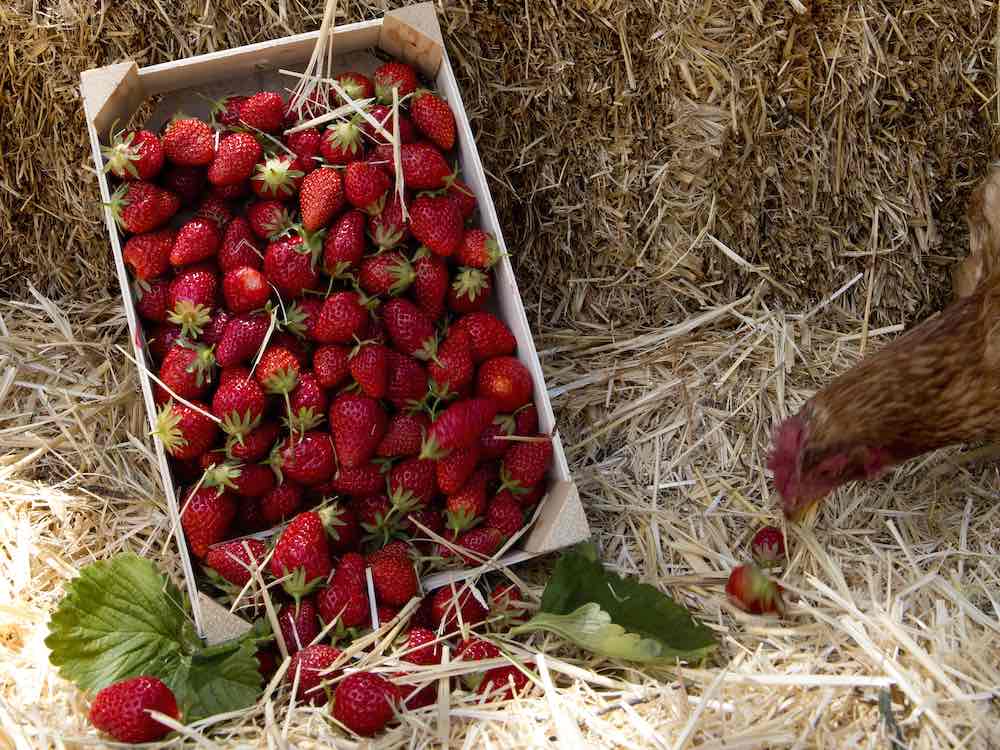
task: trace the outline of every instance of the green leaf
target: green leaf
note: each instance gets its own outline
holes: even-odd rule
[[[180,685],[178,696],[182,705],[188,706],[185,716],[188,721],[248,707],[255,703],[261,691],[261,676],[256,658],[257,645],[255,639],[239,639],[201,650],[188,659],[186,679]]]
[[[528,622],[511,630],[512,634],[541,630],[552,632],[588,650],[601,655],[644,663],[666,664],[680,660],[695,661],[706,657],[718,645],[711,630],[695,620],[688,611],[652,586],[605,570],[597,559],[596,550],[591,544],[562,555],[543,595],[540,612]]]

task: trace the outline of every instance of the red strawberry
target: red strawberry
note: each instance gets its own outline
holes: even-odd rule
[[[298,381],[298,374],[301,368],[299,360],[292,351],[286,348],[272,344],[264,352],[258,361],[254,376],[268,394],[288,394],[293,390]]]
[[[241,124],[256,130],[260,130],[269,133],[278,133],[282,128],[284,123],[285,103],[281,95],[274,92],[259,92],[239,102],[236,106]]]
[[[371,566],[384,559],[393,558],[405,561],[411,561],[410,548],[408,544],[401,540],[394,540],[377,550],[371,553],[368,558],[368,564]]]
[[[182,460],[197,457],[204,453],[212,446],[218,434],[218,429],[215,423],[199,411],[179,402],[170,400],[158,412],[154,434],[160,438],[167,453],[177,459]],[[192,404],[205,412],[209,411],[207,405],[192,400]]]
[[[271,574],[277,578],[284,578],[283,585],[286,592],[298,601],[309,593],[328,576],[332,568],[327,536],[321,515],[312,511],[305,511],[295,516],[277,540],[270,563]]]
[[[428,381],[427,374],[420,362],[412,357],[392,352],[389,363],[390,372],[386,395],[387,400],[399,409],[417,408],[428,392]]]
[[[320,146],[320,152],[327,163],[335,165],[346,165],[364,158],[364,144],[362,138],[362,130],[354,119],[346,121],[341,121],[328,127],[322,135]]]
[[[167,319],[170,280],[164,278],[147,280],[136,280],[133,285],[133,291],[135,296],[137,313],[145,320],[162,323]],[[180,333],[180,327],[169,323],[175,329],[178,336]]]
[[[444,260],[438,256],[429,253],[425,250],[417,252],[414,265],[415,277],[413,287],[413,296],[419,308],[433,321],[440,319],[444,313],[446,296],[449,288],[449,276],[447,267]]]
[[[476,269],[463,267],[456,273],[448,292],[447,301],[449,309],[456,314],[463,314],[480,310],[490,298],[492,291],[492,284],[489,273]]]
[[[235,586],[243,587],[250,581],[254,567],[260,566],[266,557],[267,551],[266,545],[262,541],[255,539],[240,539],[226,542],[214,546],[209,549],[205,557],[205,564],[219,575],[222,579]]]
[[[119,131],[112,134],[112,141],[110,147],[102,147],[102,152],[107,161],[103,170],[122,180],[151,180],[158,175],[164,164],[165,156],[162,144],[156,134],[146,130],[134,130],[127,132]]]
[[[378,168],[364,161],[354,161],[347,165],[343,180],[344,193],[348,201],[357,208],[364,209],[371,214],[378,213],[381,207],[376,204],[383,197],[390,186],[390,182],[387,176]]]
[[[362,289],[369,294],[383,296],[398,295],[407,289],[414,280],[415,276],[413,268],[405,256],[399,251],[392,250],[366,257],[361,263],[359,273],[359,282]]]
[[[763,573],[755,564],[744,564],[733,569],[726,585],[726,593],[733,604],[743,610],[752,614],[783,613],[785,608],[782,596],[782,588]]]
[[[283,473],[299,484],[310,486],[322,483],[332,476],[336,468],[333,445],[327,432],[311,431],[300,435],[290,437],[278,447],[274,465],[279,474]]]
[[[410,114],[418,130],[444,151],[450,150],[455,145],[456,131],[456,125],[454,115],[446,102],[431,92],[425,89],[417,89],[410,101]]]
[[[516,347],[516,340],[508,327],[494,315],[488,312],[479,311],[467,314],[455,322],[454,327],[463,328],[469,335],[472,346],[473,358],[477,365],[487,360],[496,357],[513,354]]]
[[[300,704],[318,706],[324,705],[329,699],[328,690],[322,684],[339,676],[341,671],[329,671],[329,667],[339,659],[342,653],[339,649],[325,644],[315,644],[304,648],[293,655],[285,676],[285,682],[290,685],[298,684],[294,699]]]
[[[250,194],[250,187],[249,180],[244,180],[228,185],[214,185],[210,188],[209,197],[223,201],[236,201],[242,199]],[[220,222],[221,225],[226,222]]]
[[[205,394],[212,382],[214,374],[215,360],[210,348],[193,344],[181,339],[168,350],[161,365],[158,376],[160,381],[178,397],[190,400],[200,398]],[[162,394],[161,403],[172,397],[158,383],[155,389]]]
[[[203,328],[211,321],[211,314],[215,303],[219,279],[215,273],[200,266],[195,266],[180,273],[173,279],[168,290],[168,320],[181,326],[183,334],[190,338],[198,338]]]
[[[351,71],[337,74],[334,78],[340,85],[348,96],[353,100],[366,99],[374,97],[374,84],[368,77],[358,72]]]
[[[752,540],[751,545],[752,556],[757,564],[764,567],[768,567],[776,565],[786,558],[786,550],[784,536],[780,529],[773,526],[765,526],[757,531]]]
[[[289,429],[295,432],[300,433],[312,430],[322,422],[326,415],[328,400],[325,392],[313,373],[306,371],[300,371],[298,377],[298,383],[289,395],[289,409],[292,417],[287,421]]]
[[[487,671],[478,687],[478,694],[488,695],[492,698],[499,701],[506,700],[511,700],[517,695],[523,694],[529,689],[531,684],[529,678],[521,669],[514,665],[508,665],[493,668]]]
[[[495,418],[492,424],[488,426],[481,436],[480,443],[483,459],[488,460],[499,459],[503,457],[512,444],[510,441],[502,439],[503,436],[511,436],[514,432],[514,418],[508,415]]]
[[[454,175],[446,179],[446,194],[458,208],[464,220],[470,219],[476,210],[477,204],[476,196],[468,185]],[[463,265],[477,266],[476,264],[458,260]],[[476,242],[477,238],[473,236],[472,241]],[[471,230],[477,232],[480,230]]]
[[[437,255],[449,257],[461,243],[464,230],[461,214],[453,202],[443,196],[419,195],[410,208],[411,230],[414,237]]]
[[[255,137],[248,133],[238,132],[227,135],[220,140],[217,151],[207,171],[208,182],[216,186],[228,186],[240,183],[248,179],[254,171],[254,167],[261,158],[263,153],[261,146]]]
[[[263,263],[263,255],[258,241],[245,217],[238,216],[228,223],[223,234],[221,245],[217,254],[217,259],[220,269],[223,273],[244,267],[251,267],[259,270]]]
[[[355,550],[358,546],[360,541],[360,527],[354,510],[344,502],[336,501],[327,507],[325,524],[330,538],[330,546],[333,551],[342,553]]]
[[[305,174],[314,170],[318,165],[318,156],[320,152],[322,137],[319,131],[315,128],[307,128],[293,133],[287,134],[284,139],[284,143],[296,156],[300,167]]]
[[[501,469],[501,477],[505,487],[512,490],[516,494],[524,494],[528,489],[540,483],[544,478],[551,464],[552,458],[552,444],[548,436],[537,436],[545,439],[529,442],[517,442],[506,452]]]
[[[291,236],[282,238],[269,244],[264,256],[264,271],[268,281],[276,287],[280,294],[288,298],[301,296],[304,291],[315,288],[319,284],[320,277],[316,262],[321,246],[321,237],[307,232],[301,232]]]
[[[221,240],[221,232],[234,216],[227,198],[220,197],[215,195],[210,194],[202,199],[193,218],[207,221],[213,224],[220,233],[220,242]]]
[[[487,483],[483,472],[479,471],[472,474],[463,486],[457,491],[448,495],[446,502],[447,527],[454,532],[463,532],[474,526],[481,520],[487,509]],[[443,546],[442,552],[445,557],[450,556],[451,552]]]
[[[215,153],[214,133],[208,124],[196,119],[179,119],[171,122],[167,127],[162,139],[162,144],[166,158],[176,164],[183,166],[202,166],[207,165],[213,160]]]
[[[265,680],[270,680],[276,671],[278,664],[277,660],[279,656],[276,649],[273,646],[265,649],[258,649],[255,655],[258,663],[258,671]]]
[[[374,398],[381,398],[385,396],[388,379],[388,349],[380,344],[365,344],[354,353],[350,361],[350,369],[352,375],[364,394]]]
[[[298,158],[285,153],[281,153],[271,157],[256,165],[252,172],[250,179],[251,188],[255,195],[264,199],[286,200],[294,196],[299,189],[306,173],[304,166]]]
[[[206,180],[204,168],[170,165],[161,173],[160,184],[179,198],[181,206],[186,207],[193,205],[199,200],[204,189]]]
[[[432,599],[431,610],[431,615],[435,628],[443,627],[443,632],[448,633],[455,629],[460,622],[466,625],[474,625],[483,621],[488,616],[488,611],[473,594],[469,585],[462,583],[453,583],[445,586],[435,592]]]
[[[494,237],[490,234],[479,229],[471,229],[466,231],[461,242],[454,255],[456,262],[465,267],[485,270],[493,267],[503,255]]]
[[[375,105],[368,111],[372,118],[382,126],[386,132],[391,134],[395,132],[391,106]],[[378,157],[379,161],[386,160],[391,165],[393,161],[390,141],[370,123],[366,120],[361,127],[366,136],[379,145],[386,145],[390,146],[384,157],[379,153]],[[400,110],[398,117],[401,144],[416,142],[419,135],[412,121]],[[393,171],[391,167],[386,171],[388,176],[392,176]]]
[[[401,412],[393,415],[390,419],[384,436],[376,449],[376,454],[380,457],[393,457],[414,456],[419,453],[424,435],[430,426],[430,419],[425,413],[410,414]]]
[[[461,391],[472,382],[475,372],[475,368],[472,357],[471,343],[467,333],[463,329],[453,328],[440,347],[436,360],[428,363],[428,372],[432,380],[432,388],[434,392],[446,396],[453,395]]]
[[[225,328],[233,317],[226,309],[218,309],[213,314],[209,322],[205,327],[200,338],[201,343],[210,346],[215,346],[221,341]]]
[[[255,498],[264,496],[273,490],[275,483],[274,473],[269,467],[261,464],[254,464],[242,465],[226,463],[212,465],[206,469],[204,475],[203,486],[214,487],[218,490],[225,488],[244,498],[250,497]]]
[[[459,553],[466,565],[471,566],[481,565],[485,559],[492,557],[502,544],[504,540],[503,533],[496,528],[481,526],[461,534],[453,543],[460,549]]]
[[[126,243],[122,252],[125,263],[130,269],[135,277],[144,280],[150,280],[162,275],[170,268],[169,257],[175,238],[175,233],[167,228],[162,230],[131,236]]]
[[[193,264],[214,257],[221,243],[221,237],[218,227],[214,222],[204,219],[194,218],[182,225],[176,234],[176,238],[169,257],[170,263],[175,266],[181,266]]]
[[[136,676],[108,685],[98,692],[90,706],[89,719],[93,726],[121,743],[144,743],[160,740],[173,730],[154,718],[148,711],[157,711],[176,720],[181,716],[174,694],[167,685],[154,676]]]
[[[480,457],[480,447],[477,442],[467,447],[452,451],[449,455],[436,462],[436,471],[437,485],[440,491],[447,495],[451,495],[459,491],[475,470]]]
[[[264,274],[252,267],[242,267],[225,273],[223,277],[223,294],[227,308],[234,313],[244,313],[263,307],[269,298],[271,289]]]
[[[502,655],[500,650],[494,643],[482,639],[473,635],[466,639],[462,640],[456,648],[454,658],[457,661],[480,661],[498,658]]]
[[[286,207],[281,201],[273,200],[263,200],[250,203],[246,213],[251,229],[260,239],[274,240],[292,227],[292,219]]]
[[[299,201],[303,225],[309,232],[315,232],[327,226],[343,207],[345,202],[341,178],[337,171],[331,168],[319,168],[309,173],[302,182],[299,195]]]
[[[387,415],[375,399],[363,395],[346,394],[339,397],[330,408],[329,423],[334,439],[338,458],[342,466],[350,468],[356,467],[369,461],[383,436],[387,425]]]
[[[406,186],[414,190],[437,190],[444,187],[447,179],[452,173],[451,169],[441,153],[432,143],[422,142],[401,145],[401,165]]]
[[[436,352],[437,344],[433,325],[421,309],[407,299],[395,298],[386,303],[382,310],[382,317],[388,331],[389,336],[395,348],[405,354],[414,356],[420,359],[432,359]]]
[[[219,493],[214,488],[202,488],[186,496],[182,504],[181,523],[185,536],[197,558],[205,558],[209,547],[225,539],[236,514],[237,503],[234,497],[226,492]]]
[[[384,556],[370,562],[374,587],[377,600],[388,605],[401,607],[417,594],[418,586],[417,576],[412,561],[408,558],[403,559],[395,556]]]
[[[355,584],[341,580],[335,575],[334,580],[317,594],[317,599],[320,609],[320,615],[325,624],[339,620],[340,626],[346,628],[358,627],[370,623],[370,611],[367,591],[363,583]],[[339,572],[344,566],[346,554],[336,572]],[[363,578],[363,560],[362,562],[362,582]]]
[[[496,415],[496,404],[490,399],[474,398],[459,401],[449,406],[431,426],[421,452],[421,457],[436,460],[445,456],[453,450],[469,446],[479,441],[480,436]]]
[[[173,193],[149,182],[128,182],[120,186],[114,193],[108,206],[118,226],[124,231],[134,234],[146,233],[158,229],[169,221],[177,212],[180,206],[180,199]]]
[[[393,507],[392,503],[386,495],[380,494],[352,500],[361,527],[366,533],[366,541],[372,541],[384,545],[399,532],[399,517]]]
[[[417,539],[421,538],[426,539],[426,532],[423,527],[437,534],[441,534],[444,530],[444,521],[441,512],[435,508],[427,508],[408,513],[400,525],[401,529],[412,538]]]
[[[375,93],[379,102],[390,106],[393,102],[393,88],[398,89],[398,98],[402,99],[416,90],[418,84],[415,70],[410,66],[402,62],[392,61],[384,64],[377,69],[374,74]]]
[[[537,409],[533,403],[529,403],[517,410],[514,416],[516,425],[515,434],[522,436],[530,436],[537,433],[539,429],[538,416]]]
[[[389,488],[393,505],[404,512],[427,507],[437,495],[438,491],[436,483],[435,466],[433,462],[411,457],[404,460],[392,468],[389,474]]]
[[[497,529],[501,533],[504,542],[520,530],[524,524],[524,517],[520,503],[512,498],[498,496],[491,502],[487,508],[485,523],[485,527]]]
[[[260,516],[267,524],[274,524],[294,515],[302,505],[303,499],[303,488],[291,481],[285,481],[275,487],[261,498],[259,508]]]
[[[320,386],[326,389],[334,389],[347,380],[350,374],[349,369],[349,361],[351,350],[346,347],[335,345],[326,345],[317,348],[313,354],[313,371]]]
[[[442,649],[436,633],[426,628],[412,627],[407,634],[403,649],[402,659],[413,664],[424,665],[433,665],[441,663],[442,655]]]
[[[334,492],[353,497],[364,497],[384,491],[385,485],[385,479],[378,464],[371,463],[364,463],[359,466],[350,468],[342,466],[330,482]]]
[[[270,318],[267,314],[259,313],[251,313],[236,316],[226,324],[222,337],[216,347],[215,354],[218,363],[222,368],[249,361],[255,357],[264,341],[270,326]]]
[[[313,335],[317,341],[325,343],[342,343],[350,341],[360,333],[367,320],[367,309],[362,303],[360,295],[355,292],[341,291],[329,295],[324,303],[314,327]]]
[[[325,237],[323,249],[323,268],[330,276],[341,277],[361,263],[366,247],[365,232],[365,216],[361,211],[351,210],[342,215]]]
[[[516,357],[504,356],[488,360],[482,364],[477,375],[476,395],[480,397],[492,399],[497,405],[499,410],[505,412],[513,412],[531,401],[533,384],[530,372]]]
[[[506,622],[523,622],[527,608],[520,591],[514,584],[498,584],[490,593],[489,600],[491,612],[503,616]]]
[[[147,343],[147,347],[154,360],[160,362],[166,355],[167,351],[179,340],[183,338],[180,326],[167,322],[159,325],[154,328]]]
[[[375,244],[381,249],[389,249],[397,246],[409,239],[410,235],[409,224],[409,219],[403,217],[403,206],[409,207],[410,200],[406,195],[401,203],[397,190],[392,190],[376,205],[377,211],[370,218],[368,222],[368,230]]]
[[[285,604],[278,613],[279,626],[289,655],[294,655],[312,643],[318,637],[320,630],[317,609],[312,597],[306,597],[297,602]]]
[[[246,462],[254,462],[262,459],[269,454],[280,433],[277,423],[270,421],[265,421],[241,437],[233,436],[227,439],[226,452],[229,457],[236,460]]]
[[[382,730],[392,719],[400,700],[398,688],[382,676],[370,672],[360,671],[346,676],[337,685],[334,695],[332,714],[338,722],[356,734],[363,736],[371,736]]]

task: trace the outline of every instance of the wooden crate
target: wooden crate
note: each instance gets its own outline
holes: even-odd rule
[[[113,122],[126,123],[145,100],[158,94],[163,97],[145,127],[156,130],[177,110],[207,118],[209,104],[199,94],[211,98],[266,89],[283,90],[293,87],[296,80],[278,73],[279,68],[303,71],[312,53],[319,32],[313,32],[142,68],[131,61],[82,72],[81,91],[103,201],[109,201],[111,193],[103,168],[101,145],[106,142]],[[438,91],[449,103],[456,117],[458,151],[463,178],[476,195],[481,228],[494,234],[503,252],[507,249],[453,71],[445,51],[433,4],[424,3],[393,11],[381,19],[334,28],[332,42],[338,70],[356,69],[369,74],[380,63],[368,50],[376,48],[417,66],[426,77],[435,80]],[[587,539],[589,530],[577,491],[569,471],[527,319],[510,262],[505,255],[495,268],[495,312],[509,325],[517,340],[518,355],[532,374],[541,430],[553,434],[554,458],[548,494],[541,503],[535,524],[500,561],[510,565]],[[154,440],[168,506],[178,540],[194,617],[200,633],[214,643],[242,627],[225,617],[218,604],[197,591],[194,573],[179,521],[178,498],[161,441]],[[148,364],[130,282],[121,251],[121,238],[110,210],[104,211],[137,361]],[[440,572],[423,579],[425,591],[472,574],[470,570]],[[140,384],[152,427],[155,415],[151,381],[144,367],[140,367]]]

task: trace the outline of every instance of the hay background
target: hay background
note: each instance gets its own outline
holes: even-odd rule
[[[906,747],[998,747],[1000,612],[997,470],[951,451],[925,458],[876,486],[850,488],[834,497],[814,528],[790,530],[793,558],[785,578],[796,604],[783,622],[739,616],[722,599],[720,582],[758,524],[777,518],[763,465],[770,425],[869,348],[945,303],[950,292],[946,266],[968,247],[962,215],[970,192],[1000,148],[1000,17],[992,1],[832,2],[737,0],[447,1],[440,15],[535,330],[571,461],[606,561],[668,589],[720,630],[720,668],[661,674],[587,656],[541,639],[556,686],[510,708],[467,711],[451,723],[454,745],[537,746],[581,732],[588,746],[889,747],[878,691],[891,684],[892,713]],[[117,350],[126,333],[99,211],[77,89],[79,70],[129,57],[148,64],[316,28],[321,3],[274,0],[116,2],[18,0],[0,7],[0,30],[7,53],[0,62],[0,565],[0,744],[20,748],[70,745],[87,734],[82,698],[47,668],[43,626],[64,582],[81,564],[128,547],[175,566],[132,367]],[[331,734],[319,715],[298,711],[286,735],[304,747]],[[247,721],[220,730],[219,743],[281,746],[280,727],[265,738]],[[433,720],[385,736],[386,745],[433,737]],[[379,13],[392,4],[342,2],[351,21]],[[530,571],[541,588],[545,562]]]

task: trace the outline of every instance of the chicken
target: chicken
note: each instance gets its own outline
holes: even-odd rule
[[[946,446],[1000,437],[1000,167],[996,167],[973,194],[967,216],[970,229],[971,254],[958,266],[953,276],[957,301],[866,358],[814,395],[795,416],[785,419],[774,432],[768,464],[786,516],[794,520],[840,485],[851,481],[873,479],[909,459]]]

